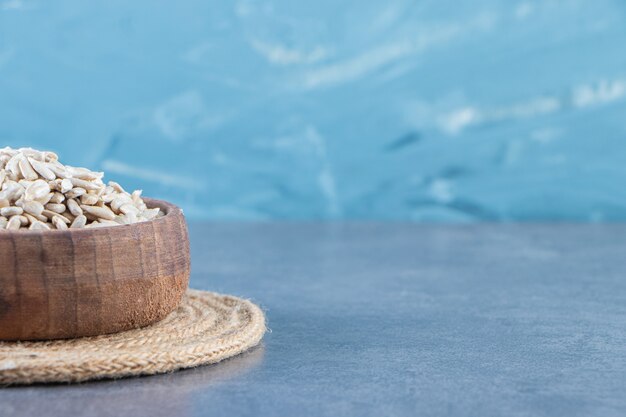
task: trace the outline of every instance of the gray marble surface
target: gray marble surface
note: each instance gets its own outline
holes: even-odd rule
[[[260,347],[220,364],[160,376],[81,384],[0,389],[0,416],[281,416],[285,415],[312,416],[622,416],[626,414],[626,225],[495,225],[449,226],[393,224],[214,224],[191,224],[193,263],[192,286],[249,297],[265,308],[271,330]]]

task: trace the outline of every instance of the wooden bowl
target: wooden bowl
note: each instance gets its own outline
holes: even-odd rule
[[[0,231],[0,340],[26,340],[71,338],[112,333],[148,325],[161,319],[177,307],[188,285],[190,262],[188,232],[182,211],[177,207],[164,201],[145,199],[147,206],[161,208],[166,215],[155,220],[128,225],[87,229],[73,229],[62,231]]]

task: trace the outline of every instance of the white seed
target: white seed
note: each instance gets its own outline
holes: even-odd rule
[[[29,162],[27,158],[24,157],[19,160],[18,164],[22,175],[25,179],[30,180],[35,180],[39,177]]]
[[[38,219],[30,214],[25,212],[21,215],[27,218],[30,224],[31,224],[36,221],[38,221]]]
[[[142,190],[135,190],[131,195],[133,203],[137,205],[140,201],[141,203],[141,198]]]
[[[133,205],[129,203],[127,203],[120,206],[119,211],[124,214],[134,213],[135,214],[139,214],[139,209],[137,208]]]
[[[16,149],[5,147],[0,150],[0,229],[16,230],[21,228],[34,230],[71,228],[116,226],[150,220],[164,214],[157,208],[148,209],[141,197],[141,189],[128,194],[118,183],[111,181],[106,186],[102,180],[104,173],[92,171],[85,168],[66,166],[60,163],[55,153],[26,148]]]
[[[91,194],[85,194],[80,197],[80,199],[82,204],[89,205],[95,205],[99,200],[97,195]]]
[[[87,218],[83,215],[80,215],[76,217],[72,223],[71,222],[70,228],[84,228],[87,222]]]
[[[62,193],[58,192],[54,192],[50,200],[51,203],[61,203],[65,200],[65,196]]]
[[[74,178],[91,181],[96,180],[101,180],[104,174],[103,172],[94,172],[84,168],[66,166],[67,172]]]
[[[128,203],[132,203],[132,199],[126,195],[122,194],[119,194],[110,204],[111,208],[116,212],[119,212],[121,206]]]
[[[63,166],[57,163],[51,162],[48,166],[49,169],[54,172],[57,177],[63,179],[68,178],[68,174]]]
[[[61,181],[61,189],[60,191],[64,194],[73,189],[73,183],[68,179],[66,178]]]
[[[39,202],[35,200],[31,201],[28,201],[24,203],[22,207],[24,211],[34,216],[36,216],[41,215],[44,209],[44,205]]]
[[[157,217],[160,212],[160,209],[158,208],[152,208],[154,209],[150,209],[144,210],[142,214],[146,219],[151,220]]]
[[[79,216],[83,214],[83,212],[76,200],[72,199],[67,199],[66,204],[68,209],[70,213],[78,217]]]
[[[5,199],[9,201],[15,201],[21,197],[24,193],[24,188],[18,183],[10,179],[7,179],[4,184],[1,192],[0,193],[0,199]]]
[[[44,196],[33,201],[37,201],[44,205],[48,203],[52,199],[53,195],[53,193],[49,193]]]
[[[39,161],[31,157],[28,160],[33,169],[43,178],[50,181],[56,179],[56,174],[49,168],[47,163]]]
[[[20,152],[23,156],[27,157],[31,157],[38,158],[38,159],[42,158],[42,154],[40,151],[27,147],[29,148],[24,148],[20,149]]]
[[[65,212],[66,208],[67,207],[63,204],[62,204],[49,203],[45,205],[45,208],[53,212],[60,214]]]
[[[86,190],[82,188],[78,187],[72,189],[66,193],[65,194],[67,198],[77,198],[85,194],[86,194]]]
[[[53,162],[58,160],[58,155],[55,153],[50,151],[41,152],[45,155],[44,156],[46,161],[49,162]]]
[[[135,223],[138,221],[137,216],[135,213],[131,212],[128,213],[123,215],[124,216],[119,216],[118,219],[120,219],[122,224],[130,224]]]
[[[55,213],[49,210],[45,209],[42,211],[42,215],[46,217],[47,219],[51,219],[54,215],[57,215],[57,213]]]
[[[93,221],[93,222],[87,225],[86,228],[92,228],[107,227],[111,225],[97,221]]]
[[[54,217],[59,217],[65,222],[68,224],[72,222],[61,214],[45,209],[44,209],[42,213],[43,217],[44,216],[51,221]]]
[[[113,181],[109,181],[108,184],[110,186],[116,191],[119,193],[126,193],[124,189],[118,183]]]
[[[62,220],[61,221],[61,216],[55,216],[52,218],[52,222],[55,227],[59,230],[63,230],[68,229],[67,223]]]
[[[5,217],[15,216],[18,215],[18,216],[22,214],[24,210],[20,207],[4,207],[0,209],[0,214]]]
[[[70,178],[70,180],[75,187],[79,187],[84,189],[87,190],[98,190],[103,187],[103,185],[88,181],[77,178]]]
[[[37,221],[32,222],[29,228],[29,230],[50,230],[50,227],[45,223],[35,220]]]
[[[20,216],[14,216],[9,219],[9,220],[6,226],[7,231],[8,230],[17,230],[21,227],[21,223]]]
[[[14,179],[18,179],[21,174],[21,172],[19,168],[19,162],[22,157],[22,156],[18,154],[14,154],[11,158],[6,164],[5,168],[8,172],[13,178]]]
[[[110,203],[115,199],[118,194],[116,193],[107,194],[105,190],[101,196],[101,200],[105,203]]]
[[[50,191],[50,187],[49,187],[48,183],[42,180],[36,180],[25,189],[25,195],[27,200],[34,200],[42,198],[47,195]]]
[[[43,215],[47,217],[52,223],[55,218],[57,218],[67,224],[71,224],[71,220],[70,220],[61,214],[59,214],[46,210],[44,210]]]
[[[111,220],[115,220],[115,214],[109,209],[105,207],[99,207],[93,206],[81,205],[83,212],[91,215],[100,219]]]

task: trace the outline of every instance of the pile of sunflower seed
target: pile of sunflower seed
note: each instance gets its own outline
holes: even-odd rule
[[[56,153],[28,148],[14,149],[7,147],[0,150],[0,230],[39,229],[59,229],[101,227],[128,224],[151,220],[162,215],[159,208],[149,209],[141,198],[141,189],[128,194],[117,182],[110,181],[106,185],[102,180],[104,173],[61,164]]]

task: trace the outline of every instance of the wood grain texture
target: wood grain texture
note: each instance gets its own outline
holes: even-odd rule
[[[0,340],[28,340],[68,338],[112,333],[148,325],[163,318],[177,307],[188,285],[190,262],[188,231],[182,211],[177,207],[164,201],[144,199],[149,207],[160,207],[166,215],[153,221],[113,227],[59,231],[0,231]]]

